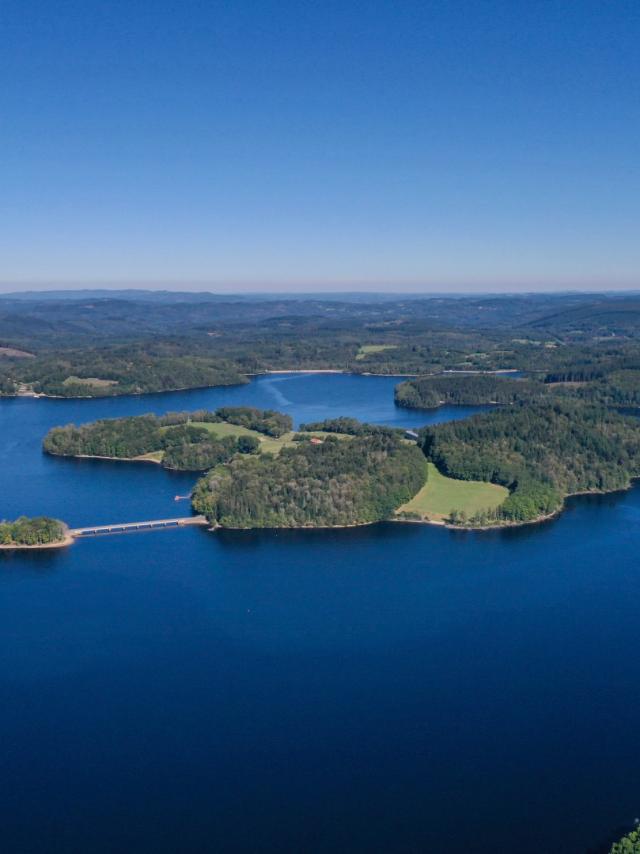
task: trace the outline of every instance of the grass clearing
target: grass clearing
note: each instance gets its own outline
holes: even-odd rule
[[[239,425],[235,425],[225,422],[192,422],[194,426],[203,427],[208,430],[211,434],[217,438],[222,438],[228,436],[232,436],[236,438],[243,436],[251,436],[257,439],[260,443],[260,451],[278,454],[283,447],[291,444],[295,433],[289,432],[278,438],[270,437],[258,432]]]
[[[356,360],[361,360],[365,359],[367,355],[382,352],[387,350],[396,349],[398,345],[382,344],[370,344],[368,345],[362,345],[359,350],[356,356]]]
[[[68,376],[63,382],[63,386],[75,385],[88,386],[100,388],[108,387],[118,385],[118,381],[114,380],[108,380],[94,377],[82,378],[75,376]]]
[[[224,422],[206,422],[194,421],[188,423],[197,428],[204,428],[217,438],[221,438],[231,436],[237,437],[251,435],[259,440],[265,437],[256,431],[251,430],[245,427]]]
[[[449,478],[440,473],[433,463],[428,462],[428,478],[426,483],[413,499],[400,507],[397,512],[409,512],[419,514],[422,518],[435,521],[441,521],[448,518],[452,510],[464,511],[469,517],[483,510],[496,508],[505,500],[509,493],[505,487],[485,482],[467,481]]]
[[[285,447],[294,444],[293,439],[297,432],[289,432],[278,438],[268,436],[245,427],[224,422],[188,422],[197,427],[203,427],[216,438],[231,436],[237,438],[241,436],[252,436],[260,442],[260,451],[269,453],[278,454]],[[313,431],[309,434],[323,439],[330,435],[339,439],[352,438],[344,434],[330,433],[322,431]],[[171,428],[163,427],[163,431]]]
[[[295,444],[293,439],[297,432],[290,432],[277,439],[264,436],[260,437],[261,445],[261,451],[278,454],[283,447]],[[340,440],[353,438],[346,434],[332,433],[321,431],[309,431],[307,434],[324,440],[329,436],[333,436]]]

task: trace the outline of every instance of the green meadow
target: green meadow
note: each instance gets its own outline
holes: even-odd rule
[[[363,360],[367,355],[381,352],[393,349],[397,349],[397,345],[381,344],[371,344],[367,345],[362,345],[359,350],[356,356],[356,360]]]
[[[470,517],[480,511],[498,507],[509,494],[507,489],[499,485],[483,482],[452,479],[441,474],[433,463],[428,463],[428,478],[426,483],[413,499],[400,507],[397,512],[408,512],[417,514],[427,520],[442,521],[448,519],[452,510],[463,511]]]
[[[293,431],[285,434],[278,438],[271,437],[245,427],[224,422],[188,422],[195,426],[205,428],[216,438],[222,438],[228,436],[238,437],[247,435],[255,437],[260,442],[260,452],[277,454],[285,447],[293,444],[293,438],[297,434]],[[321,431],[312,431],[308,434],[323,439],[330,435],[340,439],[352,438],[344,434],[331,434]],[[155,452],[159,454],[161,460],[163,452]]]

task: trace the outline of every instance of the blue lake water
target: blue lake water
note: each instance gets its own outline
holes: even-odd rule
[[[637,603],[640,592],[640,489],[616,495],[574,500],[560,519],[546,525],[505,532],[456,533],[414,525],[383,525],[341,531],[218,532],[190,529],[88,539],[60,552],[5,554],[0,557],[0,816],[3,852],[406,851],[585,853],[640,812],[640,770],[634,756],[640,706]],[[279,408],[301,421],[345,414],[376,422],[410,426],[469,414],[459,409],[419,414],[393,407],[394,378],[289,375],[258,378],[249,386],[100,401],[5,400],[0,402],[0,517],[48,512],[75,524],[141,519],[188,510],[172,497],[189,489],[194,476],[171,475],[155,466],[53,459],[40,454],[41,436],[56,423],[233,403]]]

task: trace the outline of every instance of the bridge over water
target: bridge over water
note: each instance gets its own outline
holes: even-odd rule
[[[113,534],[124,533],[141,530],[149,530],[196,525],[205,525],[209,524],[205,516],[199,516],[177,517],[173,518],[150,520],[138,522],[130,522],[74,528],[70,529],[69,534],[74,537],[82,537],[103,534]]]

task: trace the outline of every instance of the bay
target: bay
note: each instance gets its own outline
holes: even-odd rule
[[[451,532],[415,525],[386,524],[351,530],[218,532],[189,529],[89,539],[63,551],[0,556],[0,734],[2,850],[12,852],[347,851],[586,852],[639,813],[640,775],[633,754],[640,703],[637,602],[640,591],[640,491],[572,501],[558,521],[516,530],[485,533]],[[140,413],[236,404],[271,406],[305,421],[341,415],[409,427],[469,415],[473,408],[417,413],[393,407],[394,378],[291,374],[257,378],[247,386],[95,401],[5,400],[0,402],[0,515],[48,513],[78,524],[144,519],[176,512],[175,494],[188,490],[194,476],[171,474],[151,465],[53,459],[40,452],[42,436],[53,425]]]

